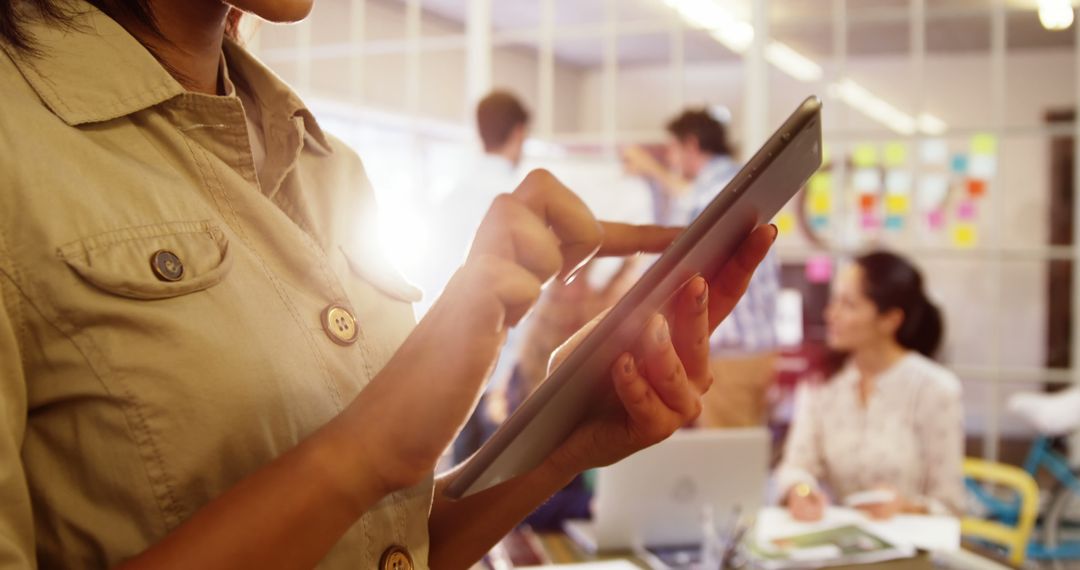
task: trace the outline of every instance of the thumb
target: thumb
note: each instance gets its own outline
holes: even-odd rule
[[[549,374],[559,366],[583,341],[597,325],[609,312],[610,308],[603,311],[583,326],[561,345],[553,351],[549,362],[548,371]]]

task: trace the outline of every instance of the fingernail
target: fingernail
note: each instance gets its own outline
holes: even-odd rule
[[[635,369],[634,362],[633,358],[627,354],[624,358],[623,369],[625,374],[629,376],[633,374]]]
[[[658,318],[660,322],[654,333],[657,344],[663,344],[667,342],[669,337],[668,325],[666,320],[661,316]]]
[[[699,308],[705,306],[708,299],[708,286],[704,279],[699,277],[701,291],[696,298],[696,301]]]
[[[772,229],[772,238],[771,242],[774,243],[776,240],[778,236],[779,231],[777,226],[775,224],[771,223],[769,225]]]

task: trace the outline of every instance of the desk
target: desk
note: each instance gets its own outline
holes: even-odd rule
[[[503,542],[503,553],[514,553],[530,547],[542,551],[547,563],[554,564],[567,564],[583,562],[609,560],[622,560],[630,562],[644,570],[650,570],[648,564],[631,553],[613,553],[597,556],[588,554],[563,533],[536,533],[516,531]],[[871,565],[839,566],[831,567],[832,570],[866,570],[872,568],[876,570],[935,570],[942,567],[934,564],[930,554],[921,552],[912,558],[883,562]],[[1001,562],[995,555],[979,551],[978,546],[965,543],[964,547],[967,558],[980,564],[986,564],[987,569],[996,568],[1007,570],[1011,567]],[[526,567],[537,563],[534,561],[518,561],[515,556],[510,559],[511,568]],[[945,568],[967,568],[962,562]]]

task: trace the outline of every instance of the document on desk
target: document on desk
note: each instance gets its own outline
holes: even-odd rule
[[[895,543],[929,551],[954,551],[960,549],[960,524],[957,518],[943,516],[915,515],[900,515],[885,521],[876,521],[853,509],[834,507],[828,507],[822,520],[814,523],[804,523],[793,520],[787,510],[780,507],[768,507],[760,510],[755,527],[756,540],[760,544],[777,538],[820,531],[854,524],[868,529]]]

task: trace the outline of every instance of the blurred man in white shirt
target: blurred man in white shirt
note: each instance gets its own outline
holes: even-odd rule
[[[509,92],[493,91],[478,103],[476,113],[477,128],[484,152],[474,159],[447,197],[436,206],[435,227],[432,236],[433,261],[427,286],[428,298],[432,301],[442,290],[458,267],[463,263],[474,235],[493,200],[498,194],[512,192],[524,177],[519,170],[524,144],[528,134],[529,114],[519,99]]]

